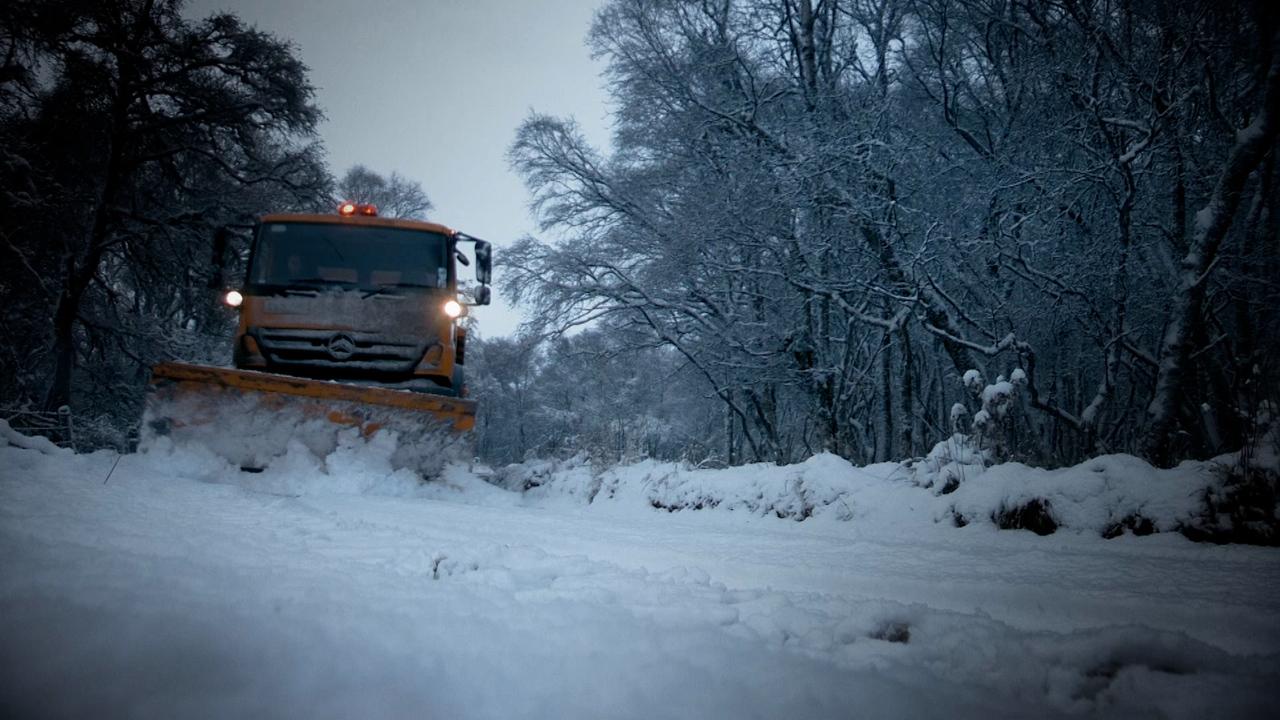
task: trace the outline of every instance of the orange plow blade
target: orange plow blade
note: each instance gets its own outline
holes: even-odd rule
[[[474,401],[402,390],[309,379],[258,372],[179,363],[162,363],[153,369],[142,430],[143,447],[168,437],[174,444],[197,443],[245,469],[260,469],[300,444],[322,459],[342,443],[370,442],[379,434],[396,433],[392,467],[412,469],[426,477],[435,476],[447,462],[469,459],[476,407]]]

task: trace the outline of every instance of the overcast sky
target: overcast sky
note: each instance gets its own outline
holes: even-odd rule
[[[584,42],[594,11],[604,0],[211,0],[192,0],[187,15],[200,18],[216,10],[228,10],[260,28],[292,41],[310,70],[326,120],[319,129],[335,176],[357,162],[385,175],[393,171],[420,182],[435,205],[431,219],[495,243],[497,251],[537,227],[527,210],[528,196],[520,179],[509,170],[505,157],[518,125],[531,109],[562,116],[572,115],[595,146],[607,146],[608,121],[599,63],[592,60]],[[495,306],[475,310],[485,337],[510,334],[520,316],[495,296]]]

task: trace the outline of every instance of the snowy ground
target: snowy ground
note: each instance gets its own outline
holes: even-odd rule
[[[944,519],[947,499],[897,482],[890,465],[852,472],[830,457],[776,472],[794,496],[796,486],[859,485],[801,523],[745,501],[767,499],[773,476],[760,467],[678,477],[651,465],[601,479],[580,468],[522,494],[499,489],[457,469],[445,483],[423,489],[359,452],[336,453],[324,467],[295,456],[260,475],[243,474],[205,458],[162,448],[143,455],[74,455],[32,443],[25,449],[0,443],[0,714],[9,717],[769,717],[1265,717],[1280,699],[1280,560],[1275,548],[1196,545],[1173,533],[1103,540],[1092,532],[1061,532],[1044,537],[976,522],[958,529]],[[743,501],[701,511],[667,512],[627,497],[689,497],[721,483],[753,488]]]

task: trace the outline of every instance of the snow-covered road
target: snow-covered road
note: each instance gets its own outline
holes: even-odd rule
[[[230,474],[162,454],[124,456],[104,485],[116,455],[84,456],[0,446],[0,712],[9,717],[831,717],[1266,716],[1280,697],[1280,556],[1272,548],[1197,546],[1173,534],[1111,540],[1066,532],[1046,537],[986,527],[789,520],[724,512],[665,512],[622,504],[537,503],[458,474],[452,486],[404,497],[353,494],[323,487],[301,495],[255,491],[255,476]]]

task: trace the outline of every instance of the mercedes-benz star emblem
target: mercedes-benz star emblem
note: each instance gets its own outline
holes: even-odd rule
[[[341,361],[350,358],[354,353],[356,348],[354,340],[350,336],[343,334],[337,334],[330,339],[327,346],[328,353],[333,359]]]

